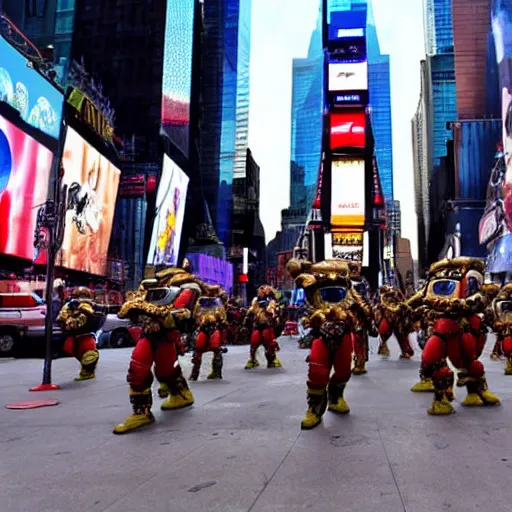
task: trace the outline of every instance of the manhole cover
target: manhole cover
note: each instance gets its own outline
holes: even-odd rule
[[[36,401],[27,401],[10,404],[5,406],[8,409],[17,410],[30,409],[44,407],[55,406],[59,404],[59,400],[38,400]]]

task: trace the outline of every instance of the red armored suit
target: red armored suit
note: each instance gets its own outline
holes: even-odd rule
[[[130,399],[134,412],[125,421],[114,428],[114,434],[122,434],[152,423],[156,420],[151,412],[152,400],[153,364],[155,376],[160,384],[158,394],[163,398],[167,398],[161,405],[161,410],[172,410],[190,406],[195,402],[177,360],[177,347],[180,347],[182,333],[190,329],[191,316],[197,299],[202,292],[194,277],[180,269],[169,269],[161,274],[157,274],[158,281],[155,286],[123,305],[118,315],[122,318],[128,317],[142,326],[143,334],[133,351],[128,371],[127,380],[130,386]]]
[[[276,354],[280,347],[275,339],[274,326],[276,319],[277,306],[276,295],[273,289],[270,286],[264,285],[258,289],[257,296],[253,300],[250,307],[247,312],[246,322],[252,326],[252,331],[250,341],[250,357],[244,369],[251,369],[259,366],[259,362],[256,358],[256,353],[259,347],[263,345],[265,349],[265,353],[268,368],[280,368],[282,365]]]
[[[478,360],[485,345],[487,331],[482,314],[486,307],[486,300],[482,291],[484,264],[480,259],[460,257],[449,260],[445,259],[433,264],[430,268],[425,297],[423,303],[428,309],[428,314],[432,320],[432,333],[426,343],[422,356],[422,374],[427,378],[431,378],[435,388],[434,402],[428,412],[432,415],[445,415],[454,412],[451,402],[454,398],[452,389],[454,377],[452,372],[446,363],[447,358],[458,371],[458,379],[457,386],[467,388],[467,396],[462,405],[469,406],[499,405],[499,398],[488,390],[483,364]]]
[[[222,379],[223,355],[227,350],[224,346],[227,340],[226,334],[227,330],[225,304],[221,297],[221,291],[219,287],[207,287],[207,294],[200,297],[197,302],[194,313],[194,320],[199,329],[195,342],[195,347],[192,360],[193,366],[190,380],[197,380],[199,377],[203,354],[207,352],[213,352],[211,371],[207,379]]]
[[[360,274],[360,265],[353,262],[348,262],[351,272],[352,287],[357,292],[367,305],[371,318],[358,316],[354,317],[355,322],[355,326],[353,335],[354,365],[352,372],[355,375],[367,374],[366,364],[369,358],[369,335],[376,336],[376,334],[373,323],[373,312],[370,305],[370,301],[368,296],[369,292],[369,286],[366,280]]]
[[[390,337],[395,334],[400,347],[401,353],[400,358],[409,359],[415,354],[409,342],[409,335],[412,329],[408,316],[408,309],[405,305],[406,299],[400,291],[384,284],[380,289],[380,303],[375,310],[375,318],[381,340],[378,352],[378,354],[388,358],[390,354],[387,344]]]
[[[93,294],[88,288],[82,287],[77,287],[72,292],[72,300],[63,306],[58,315],[56,321],[66,335],[66,339],[63,348],[66,353],[74,357],[80,362],[81,368],[79,376],[74,379],[78,381],[91,379],[95,377],[95,371],[99,358],[99,353],[96,347],[96,333],[104,324],[106,317],[104,313],[100,311],[100,307],[93,302]]]
[[[330,411],[340,414],[346,414],[351,411],[344,397],[344,389],[351,376],[353,338],[356,324],[361,320],[370,318],[371,312],[369,307],[352,287],[349,268],[345,261],[326,261],[314,264],[291,259],[286,267],[298,287],[304,288],[307,301],[312,309],[308,322],[312,330],[313,338],[309,360],[307,390],[308,409],[301,425],[301,429],[312,429],[319,424],[328,405]]]
[[[505,375],[512,375],[512,283],[508,283],[501,288],[492,302],[490,309],[491,314],[490,323],[496,335],[497,340],[495,347],[499,344],[506,359]]]

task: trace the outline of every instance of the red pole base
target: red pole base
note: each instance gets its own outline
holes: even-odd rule
[[[40,385],[30,388],[29,392],[30,391],[32,392],[45,391],[57,390],[61,389],[59,385],[53,384],[40,384]]]

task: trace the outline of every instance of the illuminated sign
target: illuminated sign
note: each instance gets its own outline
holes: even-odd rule
[[[365,129],[366,127],[366,115],[364,109],[359,110],[352,110],[344,112],[330,113],[330,146],[331,150],[336,150],[342,148],[352,148],[365,149],[366,145]]]
[[[0,35],[0,101],[4,101],[17,110],[24,121],[48,135],[55,138],[59,138],[63,99],[63,94],[46,79],[35,70],[30,62]]]
[[[338,29],[337,33],[337,37],[340,39],[345,38],[353,38],[364,37],[364,29],[362,28],[359,28],[355,29]]]
[[[360,227],[364,225],[365,219],[365,164],[363,159],[340,159],[332,162],[331,209],[331,225],[334,227]]]
[[[358,63],[330,63],[328,69],[328,79],[329,91],[333,92],[344,91],[364,91],[368,89],[368,66],[367,62],[360,62]]]

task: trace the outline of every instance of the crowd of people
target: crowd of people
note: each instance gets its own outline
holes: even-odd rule
[[[484,263],[478,259],[461,257],[437,262],[431,266],[427,279],[419,290],[407,297],[401,291],[384,285],[373,296],[357,262],[332,260],[315,263],[290,259],[287,269],[297,288],[304,289],[305,303],[304,308],[295,308],[295,318],[305,331],[300,340],[301,347],[309,348],[307,382],[307,410],[301,424],[302,429],[316,428],[327,409],[340,415],[351,412],[344,393],[351,376],[367,373],[370,336],[378,336],[380,341],[378,353],[383,357],[389,357],[388,341],[395,335],[403,360],[415,355],[408,336],[417,331],[422,357],[418,381],[410,390],[417,392],[431,392],[434,396],[432,406],[427,410],[430,415],[444,415],[453,413],[455,377],[451,366],[457,370],[457,387],[466,387],[467,393],[463,406],[500,405],[500,400],[489,389],[480,357],[490,328],[498,335],[493,355],[507,357],[506,375],[512,374],[512,284],[501,287],[484,281]],[[138,291],[123,304],[118,317],[129,319],[141,329],[141,335],[132,353],[127,376],[132,413],[114,428],[114,433],[123,434],[154,422],[152,384],[155,377],[159,384],[158,393],[163,411],[192,406],[194,398],[177,358],[188,350],[183,336],[190,337],[192,353],[192,370],[188,380],[199,379],[204,353],[213,353],[209,380],[223,379],[224,354],[229,343],[248,343],[249,357],[244,369],[251,370],[259,366],[257,351],[262,345],[268,369],[281,368],[278,339],[285,327],[287,319],[286,309],[280,305],[277,292],[270,286],[262,284],[247,309],[237,298],[231,298],[218,286],[210,286],[184,268],[169,268],[142,282]],[[80,363],[79,381],[94,378],[99,355],[94,343],[94,333],[104,320],[104,312],[94,301],[88,288],[78,288],[60,311],[56,320],[68,337],[65,347]]]

